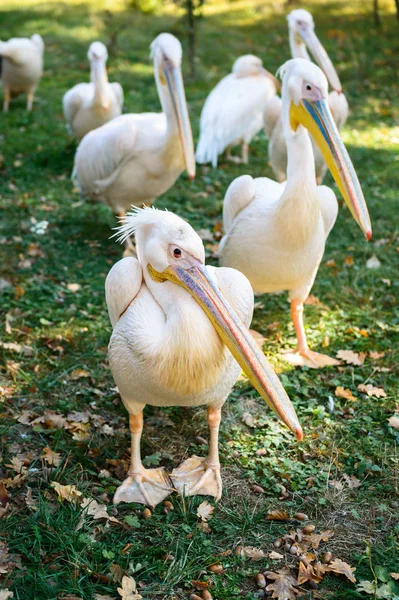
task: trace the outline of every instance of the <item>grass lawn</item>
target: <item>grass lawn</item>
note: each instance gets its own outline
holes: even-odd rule
[[[171,495],[174,511],[159,505],[147,520],[140,505],[112,505],[112,494],[127,472],[129,439],[127,415],[119,401],[107,362],[107,345],[111,332],[104,299],[104,279],[111,266],[121,257],[121,249],[109,236],[115,220],[108,207],[81,202],[69,179],[76,145],[65,130],[61,108],[61,96],[71,85],[88,78],[87,49],[92,39],[108,40],[121,29],[109,58],[109,76],[125,87],[125,112],[159,110],[148,47],[154,36],[165,29],[182,37],[183,28],[171,6],[160,15],[142,16],[113,3],[114,17],[104,19],[105,1],[3,0],[0,9],[0,39],[41,33],[46,43],[45,71],[32,114],[26,114],[24,96],[13,101],[8,115],[0,114],[0,306],[1,313],[0,422],[0,587],[8,588],[18,600],[117,598],[122,573],[135,577],[143,599],[186,599],[195,590],[191,580],[207,582],[214,600],[262,597],[255,584],[256,573],[288,567],[297,575],[298,559],[282,546],[277,550],[284,558],[270,558],[274,540],[305,523],[267,520],[268,511],[280,509],[291,515],[304,512],[318,531],[333,530],[334,536],[319,545],[318,554],[328,551],[356,568],[356,580],[378,581],[378,594],[361,592],[345,577],[327,573],[317,590],[301,585],[302,598],[399,598],[389,573],[399,571],[398,431],[388,425],[398,402],[399,280],[399,238],[397,228],[399,174],[398,69],[399,37],[393,2],[381,2],[382,30],[375,29],[370,12],[371,2],[315,1],[304,4],[314,15],[318,34],[336,65],[352,111],[343,135],[368,201],[373,227],[373,242],[367,243],[343,203],[312,292],[316,299],[305,308],[306,327],[312,347],[334,356],[342,349],[360,354],[360,366],[346,364],[318,371],[291,368],[277,356],[279,351],[295,344],[286,295],[258,296],[253,327],[265,336],[264,349],[278,371],[304,425],[305,441],[297,443],[244,380],[237,385],[224,408],[220,445],[224,494],[206,527],[197,516],[197,507],[205,498],[183,499]],[[209,0],[199,32],[197,80],[186,80],[186,92],[196,140],[200,110],[208,92],[242,53],[258,54],[272,73],[289,57],[284,4],[279,0]],[[218,231],[225,190],[234,177],[244,174],[273,176],[267,162],[267,142],[263,134],[252,144],[248,168],[221,161],[219,170],[201,167],[193,184],[184,174],[172,189],[156,203],[176,212],[196,227]],[[148,409],[142,447],[147,466],[163,465],[169,470],[193,453],[204,456],[207,429],[204,409]],[[118,524],[88,517],[81,523],[83,496],[105,505]],[[72,485],[82,494],[78,502],[59,501],[53,483]],[[236,552],[237,546],[261,548],[265,557],[255,561]],[[357,390],[360,383],[385,389],[385,397],[369,396]],[[368,268],[366,262],[375,255],[380,262],[379,268]],[[36,223],[48,221],[45,235],[38,235]],[[335,394],[339,386],[351,392],[346,399]],[[210,568],[214,563],[224,566],[221,574]],[[58,454],[52,462],[46,446]]]

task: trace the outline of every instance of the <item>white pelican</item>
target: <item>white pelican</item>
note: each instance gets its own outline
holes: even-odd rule
[[[181,72],[182,49],[179,41],[170,33],[162,33],[151,43],[151,53],[154,60],[155,78],[163,113],[126,114],[116,118],[102,126],[88,133],[80,143],[75,156],[74,173],[82,193],[110,205],[116,215],[123,216],[131,205],[139,206],[152,204],[158,196],[170,189],[185,167],[191,179],[195,176],[195,161],[192,134],[187,108]]]
[[[12,38],[4,42],[0,41],[0,73],[2,81],[4,93],[3,104],[3,111],[8,112],[11,96],[17,95],[21,93],[27,93],[27,111],[32,110],[34,92],[38,85],[43,71],[43,63],[44,43],[42,37],[35,33],[31,38]]]
[[[266,293],[288,290],[291,304],[291,313],[298,342],[295,359],[314,367],[335,363],[333,359],[311,351],[308,347],[303,322],[303,305],[313,284],[324,250],[326,239],[334,224],[338,209],[336,197],[330,188],[316,185],[314,159],[309,134],[315,139],[332,174],[354,218],[361,228],[367,239],[371,239],[371,226],[367,208],[357,176],[340,136],[328,106],[328,84],[323,72],[312,62],[302,59],[292,59],[280,69],[283,78],[282,99],[282,122],[288,157],[287,181],[281,184],[266,178],[253,179],[248,174],[235,179],[227,190],[223,214],[225,233],[219,249],[221,265],[235,267],[247,276],[256,292]]]
[[[149,208],[137,209],[125,216],[125,223],[120,229],[122,239],[135,233],[138,259],[127,257],[115,264],[106,278],[106,299],[113,330],[108,350],[111,370],[123,402],[130,416],[131,444],[131,464],[128,477],[116,491],[114,502],[138,502],[153,506],[162,501],[172,490],[170,480],[162,468],[148,470],[143,467],[140,456],[140,442],[143,426],[143,410],[146,404],[154,406],[207,406],[210,435],[208,458],[191,457],[171,473],[174,488],[187,495],[209,494],[220,500],[222,489],[218,448],[218,434],[222,407],[239,376],[242,368],[256,389],[300,440],[302,433],[295,411],[280,381],[253,340],[247,328],[252,318],[253,306],[253,292],[246,277],[233,269],[206,267],[204,263],[204,248],[200,238],[189,224],[172,213]]]
[[[63,101],[63,110],[65,118],[73,134],[80,140],[90,131],[100,126],[121,114],[123,105],[123,89],[119,83],[109,83],[106,70],[106,63],[108,56],[107,49],[103,43],[96,41],[89,46],[88,57],[91,67],[91,83],[79,83],[64,94]]]
[[[287,16],[289,31],[289,39],[292,58],[302,58],[310,60],[306,44],[318,64],[325,74],[333,90],[328,97],[328,104],[339,131],[345,125],[348,115],[348,104],[342,89],[341,83],[334,67],[325,50],[318,39],[314,31],[314,22],[311,14],[303,9],[296,9]],[[269,139],[269,160],[277,180],[281,182],[286,179],[287,163],[287,150],[284,137],[281,116],[281,99],[275,95],[268,103],[264,112],[264,122],[266,135]],[[327,170],[327,166],[316,143],[312,140],[313,151],[315,159],[317,184],[321,184]]]
[[[276,93],[280,86],[278,81],[263,67],[261,59],[252,55],[245,55],[238,58],[233,65],[232,72],[221,80],[208,96],[201,112],[200,125],[200,137],[196,152],[196,159],[198,163],[204,163],[211,162],[213,166],[217,166],[218,157],[227,147],[227,158],[236,162],[248,163],[248,147],[252,139],[263,127],[263,112],[266,104]],[[241,158],[231,156],[231,146],[242,144]]]

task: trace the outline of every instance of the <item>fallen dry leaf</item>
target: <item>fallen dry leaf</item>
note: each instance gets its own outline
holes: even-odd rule
[[[275,510],[268,511],[267,517],[267,520],[272,520],[283,521],[290,520],[291,517],[287,511],[279,509]]]
[[[67,286],[68,290],[72,292],[72,293],[76,293],[80,288],[81,287],[80,284],[76,283],[69,283],[71,284],[67,284]]]
[[[357,388],[357,390],[368,395],[370,397],[376,397],[378,398],[382,397],[386,397],[387,395],[383,388],[376,387],[370,384],[359,384]]]
[[[285,557],[281,554],[275,551],[273,551],[268,555],[270,560],[280,560],[284,558]]]
[[[301,585],[308,581],[314,580],[318,584],[322,579],[322,575],[319,573],[315,573],[315,572],[311,564],[305,565],[302,561],[299,563],[298,578],[298,584]]]
[[[377,360],[385,356],[385,352],[371,351],[369,351],[369,355],[372,360]]]
[[[390,575],[393,579],[399,581],[399,573],[397,573],[391,572]]]
[[[241,420],[247,427],[251,428],[255,428],[256,426],[256,424],[253,416],[248,412],[244,412],[241,418]]]
[[[366,263],[366,267],[369,269],[378,269],[381,265],[381,263],[379,259],[378,259],[376,255],[373,255],[372,257],[368,259]]]
[[[24,465],[24,463],[16,456],[14,456],[9,464],[6,464],[6,466],[11,468],[17,473],[22,475],[26,473],[27,469]]]
[[[31,488],[28,488],[27,491],[25,499],[26,504],[28,508],[34,511],[36,511],[38,509],[38,505],[36,501],[33,497]]]
[[[132,577],[124,576],[122,580],[122,587],[117,589],[118,592],[123,600],[141,600],[142,596],[137,593],[137,588],[135,580]]]
[[[353,574],[356,568],[352,567],[347,563],[338,558],[327,565],[327,570],[335,573],[336,574],[341,574],[347,577],[352,583],[356,583],[356,579]]]
[[[345,473],[344,472],[343,476],[350,489],[356,489],[361,486],[361,483],[359,479],[352,475],[353,476],[350,476]]]
[[[337,354],[337,358],[338,358],[349,364],[356,366],[362,366],[364,362],[366,355],[365,353],[357,353],[350,350],[339,350]]]
[[[399,429],[399,415],[397,415],[395,414],[388,419],[388,424],[395,429]]]
[[[356,401],[357,399],[352,393],[349,388],[345,388],[341,386],[337,386],[335,390],[335,395],[338,397],[346,399],[353,401]]]
[[[212,516],[214,511],[214,506],[212,506],[209,502],[205,500],[198,507],[197,511],[197,515],[201,520],[206,522],[208,520],[213,517]]]
[[[12,592],[6,588],[7,589],[0,590],[0,600],[7,600],[14,597],[14,596],[13,592]]]
[[[328,541],[334,534],[335,533],[331,530],[327,530],[318,534],[314,533],[303,535],[303,540],[310,543],[313,549],[317,549],[318,548],[321,541]]]
[[[90,373],[88,371],[81,368],[78,368],[74,370],[69,374],[68,378],[72,380],[77,380],[81,378],[86,378],[90,377]]]
[[[79,499],[82,494],[76,487],[75,485],[63,485],[55,481],[50,484],[55,490],[57,494],[60,501],[64,501],[65,500],[69,502],[74,502]]]
[[[249,546],[238,546],[235,551],[236,556],[240,556],[254,560],[259,560],[265,557],[266,556],[263,550],[260,549],[255,547]]]
[[[86,516],[90,516],[96,520],[100,519],[104,519],[110,522],[119,523],[118,519],[112,516],[108,515],[105,505],[100,504],[95,500],[88,498],[83,498],[81,506],[83,510],[81,519],[76,529],[77,531],[81,529],[85,521]]]
[[[43,450],[41,457],[42,458],[50,465],[54,466],[58,466],[60,464],[61,460],[61,456],[59,453],[52,451],[50,447],[46,446]]]
[[[300,591],[296,588],[298,584],[297,580],[291,576],[290,571],[282,569],[276,572],[271,572],[269,570],[266,574],[268,580],[274,581],[266,587],[266,591],[273,592],[271,597],[280,600],[295,600]]]

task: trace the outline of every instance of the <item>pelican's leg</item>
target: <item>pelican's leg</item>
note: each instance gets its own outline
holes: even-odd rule
[[[27,93],[27,111],[29,112],[31,111],[33,106],[34,92],[35,91],[31,90]]]
[[[297,345],[295,353],[304,359],[302,364],[314,368],[319,368],[331,365],[336,365],[340,362],[328,356],[310,350],[307,341],[303,319],[303,301],[296,299],[291,299],[291,314],[297,338]]]
[[[137,415],[130,415],[129,421],[131,434],[131,462],[128,477],[116,491],[114,497],[114,503],[125,502],[137,502],[152,507],[154,507],[167,497],[173,490],[169,479],[163,468],[153,469],[145,469],[141,461],[140,443],[143,426],[143,413],[142,411]]]
[[[136,249],[134,244],[130,236],[124,241],[125,248],[123,253],[123,257],[128,257],[130,256],[137,257]],[[116,214],[119,220],[123,219],[126,215],[126,211],[122,211]]]
[[[174,469],[171,476],[175,487],[179,493],[189,496],[194,495],[209,495],[214,496],[216,501],[220,500],[222,493],[222,482],[220,472],[220,467],[218,447],[219,426],[221,419],[221,408],[216,408],[208,407],[208,422],[210,433],[210,438],[209,453],[207,458],[202,458],[194,456],[183,462],[178,469]]]
[[[11,94],[9,89],[8,88],[4,88],[3,107],[3,112],[8,112],[9,108]]]
[[[243,142],[242,145],[242,149],[241,162],[244,164],[248,164],[249,160],[248,158],[249,144],[245,142]]]

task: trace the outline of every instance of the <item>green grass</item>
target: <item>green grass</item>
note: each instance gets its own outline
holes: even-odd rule
[[[386,352],[377,362],[367,357],[363,366],[315,371],[290,368],[276,357],[278,350],[295,344],[286,295],[260,296],[252,327],[267,335],[265,350],[278,370],[301,419],[306,436],[304,442],[296,443],[244,381],[237,385],[224,409],[220,445],[225,493],[210,522],[211,534],[197,529],[196,507],[204,499],[171,499],[176,509],[166,515],[161,504],[146,521],[139,505],[124,505],[112,510],[122,524],[108,526],[89,520],[79,531],[80,506],[57,501],[51,482],[76,485],[83,495],[111,505],[112,494],[125,472],[129,442],[126,414],[115,391],[105,352],[110,333],[103,291],[105,275],[122,254],[119,246],[108,238],[115,221],[108,207],[80,202],[69,180],[76,145],[66,133],[61,111],[61,96],[72,85],[87,78],[86,47],[95,37],[107,41],[112,32],[125,25],[109,58],[109,76],[124,85],[127,111],[159,110],[147,48],[155,35],[165,29],[181,35],[183,27],[170,6],[160,15],[142,17],[120,7],[110,22],[104,22],[103,3],[67,3],[3,0],[0,12],[0,39],[41,32],[46,42],[45,72],[32,114],[25,113],[25,97],[14,100],[8,115],[0,114],[0,176],[0,276],[12,284],[0,294],[2,341],[29,345],[29,356],[1,348],[1,480],[15,476],[8,465],[15,454],[23,454],[29,469],[21,485],[9,488],[10,507],[0,522],[0,540],[6,542],[10,553],[20,555],[20,566],[0,576],[1,585],[12,590],[17,600],[47,600],[75,597],[91,600],[96,593],[117,597],[117,583],[110,578],[110,564],[116,564],[143,583],[143,598],[189,598],[192,580],[212,578],[214,599],[256,598],[254,576],[259,569],[280,568],[285,562],[246,561],[233,553],[237,545],[257,546],[269,554],[275,538],[291,529],[291,524],[266,521],[267,510],[279,508],[307,513],[319,530],[333,529],[336,535],[324,546],[357,568],[357,579],[374,579],[370,567],[399,572],[398,476],[397,435],[387,424],[398,400],[398,357],[399,309],[397,205],[399,140],[397,60],[399,41],[392,4],[382,4],[382,30],[375,30],[367,2],[307,2],[316,20],[318,33],[338,69],[352,110],[343,137],[357,170],[370,210],[375,238],[367,245],[347,209],[342,206],[313,289],[321,303],[305,307],[308,340],[316,350],[328,339],[325,351],[334,356],[339,349]],[[198,79],[185,82],[195,136],[201,107],[207,93],[241,53],[258,53],[273,73],[289,54],[283,4],[246,0],[226,3],[210,1],[199,31]],[[244,173],[272,176],[266,157],[267,141],[262,134],[252,145],[249,168],[222,163],[218,170],[202,167],[192,185],[185,175],[156,203],[188,219],[195,228],[212,228],[220,220],[224,192],[234,177]],[[205,454],[197,435],[208,436],[204,411],[172,408],[159,412],[148,408],[142,454],[170,469],[191,453]],[[114,428],[113,437],[91,422],[90,436],[84,441],[73,440],[71,432],[40,423],[33,427],[17,422],[28,409],[41,416],[47,408],[64,415],[86,409]],[[330,574],[320,585],[321,597],[342,599],[372,597],[356,592],[353,584]],[[387,398],[369,398],[355,390],[364,381],[385,388]],[[351,389],[357,401],[335,398],[335,412],[328,413],[328,402],[338,385]],[[50,468],[39,458],[47,445],[63,457],[58,468]],[[49,221],[47,233],[41,237],[31,231],[32,219]],[[352,490],[345,483],[344,474],[358,477],[362,486]],[[378,270],[366,269],[366,262],[374,253],[382,263]],[[244,411],[253,414],[256,427],[249,428],[240,420]],[[212,576],[208,566],[221,561],[226,572]],[[77,380],[68,377],[79,367],[91,375]],[[29,489],[38,509],[25,505]],[[265,494],[254,494],[253,483],[265,487]],[[343,482],[343,490],[327,485],[332,480]],[[81,286],[75,294],[66,287],[72,282]],[[255,450],[265,447],[268,454],[259,457]],[[99,474],[104,468],[112,473],[108,479]],[[289,497],[280,501],[282,484]],[[289,566],[296,560],[287,555]]]

